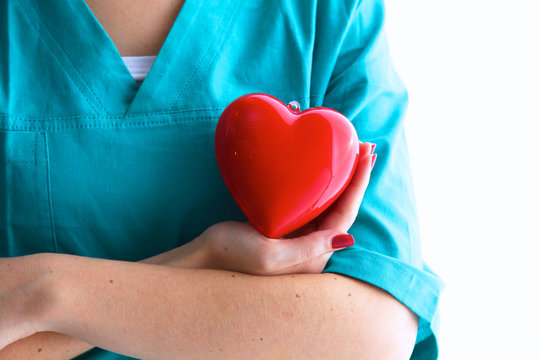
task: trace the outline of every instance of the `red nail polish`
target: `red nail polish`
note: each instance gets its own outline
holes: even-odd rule
[[[346,234],[339,234],[341,235],[337,235],[332,238],[332,248],[335,249],[351,246],[354,244],[354,239],[352,235]]]
[[[376,161],[377,155],[377,154],[374,154],[372,157],[371,168],[372,170]]]
[[[370,151],[370,155],[373,155],[376,147],[376,144],[372,144],[371,147]]]

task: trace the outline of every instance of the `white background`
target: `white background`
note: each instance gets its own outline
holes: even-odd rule
[[[473,0],[440,1],[436,0],[387,0],[387,31],[394,62],[411,95],[406,125],[413,176],[420,218],[424,257],[429,265],[442,277],[446,284],[441,300],[440,360],[469,359],[540,359],[540,62],[540,0],[487,1]]]

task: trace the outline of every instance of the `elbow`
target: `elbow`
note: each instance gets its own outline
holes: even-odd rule
[[[372,303],[372,308],[368,317],[370,321],[367,327],[362,326],[362,329],[355,329],[361,332],[363,337],[367,340],[366,347],[358,351],[368,350],[369,354],[368,359],[387,360],[406,360],[410,359],[415,345],[418,328],[418,316],[387,292],[374,287],[375,295],[377,299],[376,303]]]
[[[340,344],[340,349],[335,350],[345,356],[338,358],[357,359],[397,360],[406,360],[410,359],[416,340],[418,328],[418,316],[402,303],[387,292],[369,284],[356,280],[348,279],[349,284],[354,286],[348,286],[351,302],[347,302],[347,306],[343,306],[341,311],[337,314],[334,325],[340,329],[340,333],[344,335]]]
[[[379,354],[372,359],[387,360],[410,360],[414,347],[417,335],[418,323],[417,317],[414,315],[409,319],[396,320],[393,324],[387,324],[384,337],[376,341]]]

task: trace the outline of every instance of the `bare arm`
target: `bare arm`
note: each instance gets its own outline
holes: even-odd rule
[[[41,311],[35,316],[34,328],[67,334],[108,350],[143,359],[207,359],[218,358],[253,359],[253,353],[262,359],[328,358],[405,359],[410,356],[416,335],[416,318],[409,310],[387,293],[364,283],[334,274],[294,275],[263,277],[218,270],[199,270],[56,255],[43,255],[40,260],[42,273],[48,273],[35,288],[45,301],[40,302]]]
[[[367,349],[376,350],[394,348],[396,352],[390,358],[398,359],[397,352],[411,353],[416,333],[416,317],[386,292],[359,281],[333,274],[317,275],[290,275],[270,277],[259,277],[224,271],[208,271],[179,274],[160,268],[142,268],[134,272],[129,268],[134,264],[70,257],[47,263],[47,268],[60,267],[62,271],[52,271],[56,278],[48,278],[44,285],[50,289],[61,289],[60,296],[54,295],[53,299],[65,299],[70,304],[80,304],[75,296],[89,297],[82,292],[101,287],[99,299],[106,299],[101,305],[107,307],[107,302],[131,304],[135,309],[130,310],[123,306],[118,309],[124,314],[137,314],[129,320],[141,326],[139,336],[147,338],[148,329],[144,325],[144,319],[150,320],[161,316],[171,320],[174,325],[186,324],[174,331],[161,328],[164,332],[172,334],[182,330],[189,333],[198,327],[200,334],[207,334],[207,328],[213,329],[214,338],[224,340],[218,348],[210,337],[199,343],[204,358],[208,358],[212,351],[223,358],[226,343],[230,352],[243,348],[249,349],[255,345],[259,354],[262,346],[268,346],[268,358],[281,358],[274,352],[279,342],[265,334],[281,335],[287,334],[281,346],[283,358],[292,359],[308,355],[307,349],[311,349],[313,357],[323,357],[325,351],[333,351],[331,346],[339,346],[340,350],[359,351],[371,344]],[[58,333],[42,332],[23,339],[0,351],[0,358],[8,360],[41,359],[70,359],[94,347],[87,342]],[[173,283],[170,291],[180,291],[185,295],[192,292],[174,279],[176,275],[187,280],[192,274],[197,280],[188,280],[201,285],[203,289],[213,288],[211,293],[203,294],[209,299],[204,301],[183,299],[205,316],[199,318],[187,308],[181,306],[202,325],[193,323],[171,309],[182,300],[172,292],[168,294],[174,298],[171,302],[153,291],[163,292],[167,282],[154,282],[149,277],[150,286],[145,286],[138,272],[152,274]],[[115,342],[108,344],[92,338],[97,334],[69,333],[98,346],[115,345],[120,338],[117,328],[109,328],[113,336],[106,336],[101,325],[84,323],[89,328],[101,329],[97,335]],[[156,310],[161,306],[134,303],[127,289],[140,295],[151,294],[140,298],[157,300],[161,305],[162,313],[143,314],[144,305]],[[57,306],[63,316],[70,316],[65,305],[59,303],[46,307],[54,312]],[[89,315],[90,320],[103,321],[111,326],[111,313],[103,312],[102,319]],[[114,347],[109,349],[115,351],[136,351],[126,338],[125,349]],[[165,349],[151,340],[146,350],[156,357],[153,348]],[[199,260],[187,255],[182,262],[193,267]],[[166,261],[172,257],[166,253],[149,261]],[[323,347],[318,355],[311,342]],[[127,329],[122,319],[115,318],[122,329]],[[390,345],[376,346],[381,339],[387,341]],[[63,289],[75,290],[74,294],[63,294]],[[150,331],[162,340],[167,340],[158,332]],[[91,269],[92,277],[80,268]],[[214,310],[199,307],[202,302]],[[184,339],[187,343],[195,347],[195,342]],[[112,264],[111,270],[100,270],[104,265],[107,269]],[[229,328],[220,327],[216,324],[227,324]],[[374,354],[373,358],[382,359],[381,355]],[[113,268],[120,272],[112,276]],[[85,284],[84,288],[70,284]],[[362,358],[369,358],[367,353],[362,353]],[[172,346],[176,346],[175,339],[171,338]],[[344,324],[353,325],[349,331]],[[225,331],[234,341],[224,336]],[[99,310],[86,310],[89,314]],[[134,356],[143,354],[127,353]],[[236,353],[238,359],[243,354]],[[92,266],[87,268],[88,260]],[[83,326],[79,323],[71,326]]]
[[[0,359],[5,360],[32,360],[36,359],[45,360],[67,360],[72,359],[94,348],[94,346],[82,340],[67,335],[51,332],[39,332],[15,342],[0,350]],[[189,243],[183,246],[142,261],[146,263],[168,265],[177,267],[194,268],[200,268],[201,264],[198,264],[198,259],[190,255],[193,253],[193,243]]]
[[[40,332],[15,342],[0,350],[0,359],[5,360],[32,360],[36,359],[45,360],[67,360],[72,359],[94,348],[94,346],[79,339],[62,334],[51,332]],[[198,263],[200,259],[193,255],[194,242],[191,242],[183,246],[142,261],[146,263],[165,265],[187,268],[199,268],[203,265]]]

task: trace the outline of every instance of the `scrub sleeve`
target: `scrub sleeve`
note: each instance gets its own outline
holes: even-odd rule
[[[215,159],[213,140],[216,123],[223,109],[237,97],[258,91],[272,95],[287,103],[296,99],[303,109],[324,105],[344,113],[354,124],[361,140],[376,143],[378,159],[358,217],[350,232],[356,238],[356,245],[333,254],[325,270],[366,281],[391,293],[419,316],[420,324],[412,360],[437,358],[437,305],[442,282],[424,263],[421,256],[415,206],[403,126],[407,93],[391,65],[383,29],[383,0],[341,1],[187,0],[141,87],[133,79],[116,48],[83,0],[23,0],[0,2],[0,206],[0,257],[15,256],[40,252],[57,252],[120,260],[135,261],[175,248],[193,239],[213,223],[228,220],[246,220],[224,186]],[[122,359],[126,357],[96,348],[78,358],[91,360]]]

